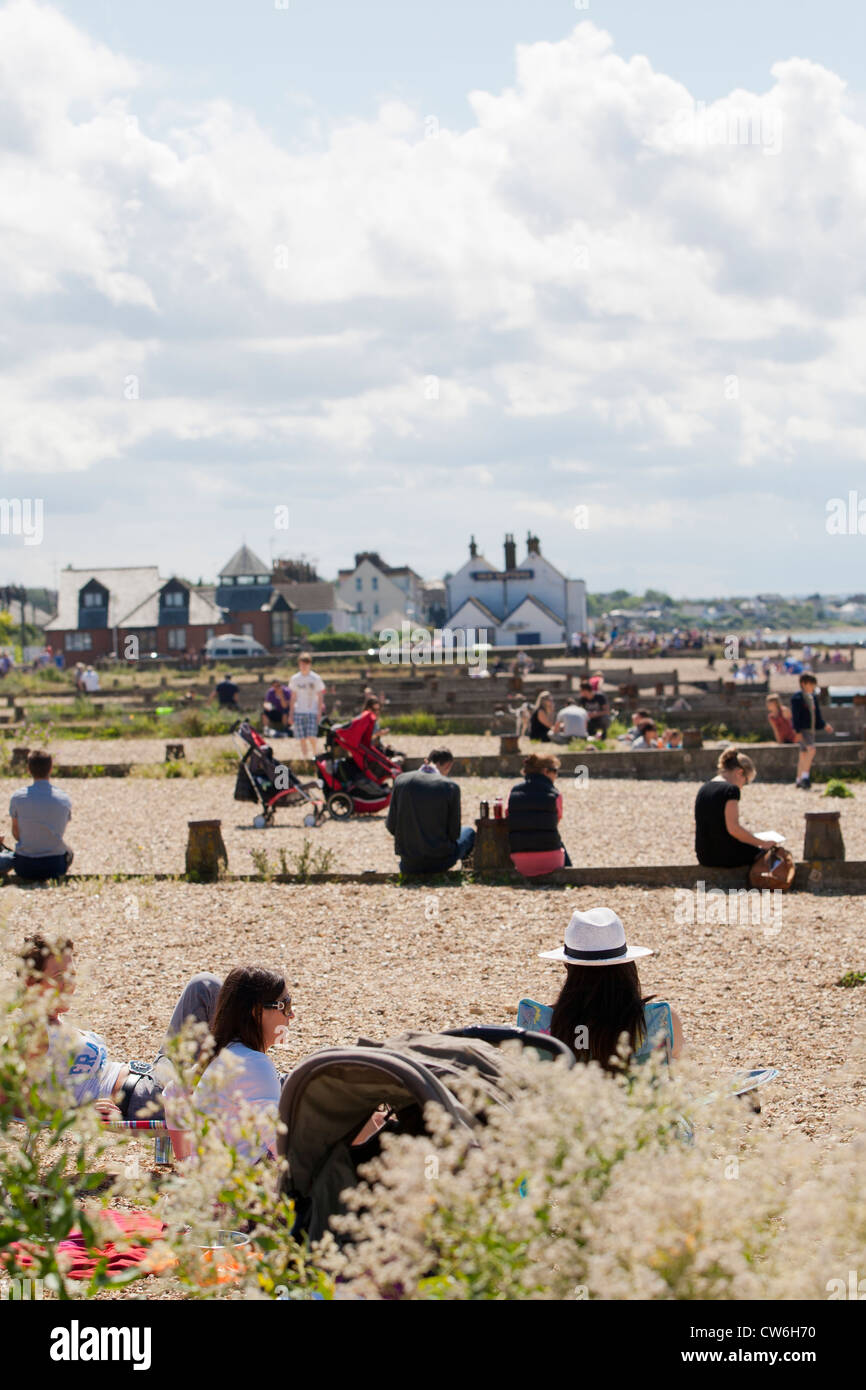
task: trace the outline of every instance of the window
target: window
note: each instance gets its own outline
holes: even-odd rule
[[[242,624],[242,635],[248,637],[253,637],[254,633],[253,624],[248,622]]]
[[[289,640],[289,613],[285,611],[274,611],[271,616],[271,640],[273,646],[284,646]]]
[[[181,627],[168,629],[167,640],[169,650],[182,651],[186,649],[186,629]]]
[[[374,575],[371,580],[373,590],[378,590],[378,576]]]
[[[255,585],[257,581],[255,576],[251,575],[245,575],[237,577],[237,584],[241,586],[248,586]]]
[[[220,587],[226,587],[234,585],[234,577],[225,577],[221,576],[219,582]]]
[[[181,589],[162,592],[162,604],[167,608],[182,608],[186,606],[187,600],[187,595],[185,591]]]
[[[213,626],[206,628],[206,641],[208,641],[214,637],[215,633]]]
[[[363,580],[359,575],[355,580],[355,587],[358,592],[362,591],[363,585]]]
[[[379,616],[379,605],[377,601],[373,605],[373,612],[374,616]]]
[[[83,606],[87,608],[104,608],[106,605],[106,597],[104,591],[99,591],[91,590],[83,594]]]
[[[66,632],[64,644],[67,651],[83,651],[90,650],[92,646],[92,637],[90,632],[84,631]]]

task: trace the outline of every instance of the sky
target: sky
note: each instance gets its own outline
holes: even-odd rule
[[[329,577],[363,548],[434,578],[464,562],[470,534],[495,564],[506,532],[536,532],[548,557],[592,590],[661,588],[679,596],[762,591],[843,593],[866,589],[866,425],[863,401],[866,160],[866,18],[854,3],[670,3],[456,0],[313,4],[311,0],[153,0],[137,7],[110,0],[11,1],[0,15],[0,583],[53,584],[62,565],[158,564],[162,574],[209,580],[243,541],[263,557],[306,555]]]

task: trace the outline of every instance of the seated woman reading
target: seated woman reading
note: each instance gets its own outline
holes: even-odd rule
[[[655,1001],[653,996],[642,996],[636,960],[654,953],[648,948],[627,945],[623,923],[612,909],[602,907],[583,912],[575,911],[566,929],[563,947],[541,953],[541,958],[563,962],[567,975],[553,1010],[550,1034],[566,1044],[579,1062],[595,1061],[606,1070],[616,1070],[621,1063],[616,1056],[622,1035],[626,1035],[631,1061],[642,1062],[657,1048],[663,1048],[670,1059],[680,1056],[682,1048],[682,1030],[679,1017],[666,1001]]]
[[[525,758],[523,764],[524,781],[512,787],[508,802],[508,833],[510,858],[518,872],[528,877],[539,876],[572,864],[559,835],[558,826],[563,811],[562,798],[555,785],[561,762],[555,755],[531,754]]]
[[[741,790],[755,779],[756,769],[751,759],[733,747],[724,750],[719,757],[717,775],[702,785],[697,794],[695,805],[695,851],[699,864],[708,867],[729,867],[750,866],[758,856],[769,848],[768,842],[760,839],[739,822],[739,805]]]

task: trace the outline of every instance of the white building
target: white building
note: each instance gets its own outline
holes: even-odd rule
[[[447,582],[447,627],[460,630],[475,629],[480,638],[496,645],[523,646],[568,641],[572,632],[588,631],[586,589],[584,580],[568,579],[548,560],[541,555],[539,538],[528,533],[525,558],[517,565],[515,540],[512,535],[505,536],[504,566],[499,570],[478,552],[474,537],[470,540],[470,558]]]
[[[408,566],[393,567],[386,564],[376,552],[363,552],[355,555],[355,567],[338,571],[338,596],[355,611],[354,630],[363,633],[376,633],[383,627],[399,626],[405,620],[421,624],[425,613],[425,595],[421,578]]]

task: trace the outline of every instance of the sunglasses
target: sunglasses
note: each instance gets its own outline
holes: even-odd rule
[[[284,997],[272,1003],[263,1005],[264,1009],[279,1011],[287,1015],[291,1012],[292,1004],[291,997]]]

